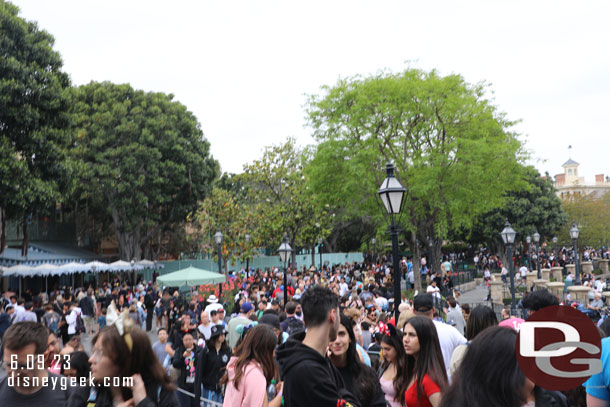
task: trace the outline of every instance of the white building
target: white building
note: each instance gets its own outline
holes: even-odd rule
[[[580,164],[570,159],[561,166],[564,168],[564,173],[555,175],[555,186],[557,196],[562,199],[568,199],[577,196],[588,196],[601,197],[606,193],[610,192],[610,178],[601,174],[595,175],[595,184],[586,184],[584,177],[578,176],[578,168]]]

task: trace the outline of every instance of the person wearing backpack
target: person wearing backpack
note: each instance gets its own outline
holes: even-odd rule
[[[82,316],[86,330],[90,336],[93,333],[95,322],[95,307],[96,307],[94,294],[91,288],[87,290],[87,295],[80,300],[78,304],[82,311]]]
[[[81,308],[74,303],[70,302],[68,305],[68,312],[66,316],[66,321],[68,325],[68,329],[67,333],[70,340],[74,335],[84,332],[84,323],[82,319],[82,312]]]
[[[287,317],[281,324],[282,331],[287,333],[289,337],[301,332],[305,332],[305,327],[302,321],[297,318],[295,314],[296,313],[297,303],[290,300],[285,307]]]
[[[41,320],[44,325],[49,328],[50,331],[58,337],[60,329],[59,324],[61,317],[58,313],[54,311],[53,305],[47,304],[45,307],[45,314],[43,315]]]

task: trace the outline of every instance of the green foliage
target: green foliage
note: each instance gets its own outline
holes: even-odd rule
[[[221,248],[226,270],[226,262],[228,258],[233,262],[238,259],[243,260],[250,258],[254,255],[254,248],[260,246],[261,242],[258,237],[253,226],[260,221],[261,215],[252,211],[250,207],[244,205],[234,197],[232,193],[219,187],[215,187],[212,192],[199,206],[197,210],[189,219],[196,232],[192,237],[201,243],[200,250],[204,252],[217,252],[217,246],[214,240],[214,235],[218,229],[223,233],[223,242]],[[245,237],[246,233],[250,233],[251,239],[248,243]]]
[[[580,232],[578,242],[579,247],[591,246],[599,248],[603,245],[608,247],[610,240],[610,193],[607,193],[601,197],[589,196],[575,196],[563,202],[563,209],[566,211],[569,222],[566,222],[559,236],[560,244],[571,245],[572,241],[569,235],[569,230],[574,222],[578,225]]]
[[[326,237],[330,231],[329,227],[333,215],[329,213],[328,207],[324,202],[310,186],[311,185],[304,172],[309,157],[306,151],[300,151],[295,145],[295,139],[289,139],[283,144],[266,148],[262,158],[244,167],[243,181],[247,187],[248,200],[255,208],[256,213],[262,214],[257,223],[257,236],[261,241],[274,248],[279,247],[284,233],[286,232],[292,248],[296,250],[296,246],[313,247],[318,237]],[[297,252],[293,251],[293,262]]]
[[[408,236],[415,232],[414,239],[408,239],[412,250],[417,245],[427,245],[429,238],[435,243],[435,250],[440,251],[440,244],[450,231],[469,228],[476,217],[504,204],[506,194],[523,187],[521,163],[524,154],[516,134],[508,131],[513,124],[484,97],[486,88],[484,84],[470,85],[459,75],[440,76],[435,72],[408,69],[396,74],[385,72],[367,78],[357,77],[341,80],[333,87],[325,86],[323,96],[312,96],[308,103],[308,118],[319,144],[307,173],[317,194],[334,208],[341,208],[341,217],[370,216],[376,225],[386,225],[381,218],[384,212],[376,192],[385,175],[384,166],[387,161],[395,162],[397,179],[407,188],[403,209],[403,226]]]
[[[507,219],[517,233],[516,241],[524,241],[526,236],[531,235],[537,230],[541,237],[541,242],[545,241],[550,242],[552,238],[567,221],[567,217],[562,208],[560,199],[556,196],[554,186],[548,178],[542,178],[537,170],[531,166],[524,169],[526,183],[523,189],[509,193],[503,206],[477,217],[474,221],[467,240],[476,245],[484,243],[495,252],[503,252],[503,243],[499,233],[503,230]]]
[[[0,63],[0,206],[8,219],[22,220],[28,215],[54,208],[66,186],[66,180],[70,170],[65,154],[66,130],[69,124],[68,105],[68,91],[70,84],[69,76],[61,71],[62,61],[59,53],[53,50],[54,39],[48,32],[39,29],[35,23],[26,21],[18,16],[18,8],[7,2],[0,0],[0,48],[2,55]]]
[[[111,216],[117,232],[121,259],[141,258],[141,248],[165,230],[185,220],[187,215],[195,209],[198,201],[205,198],[219,172],[218,163],[210,156],[209,143],[204,137],[196,118],[181,104],[173,100],[173,94],[149,93],[132,89],[130,85],[93,82],[73,90],[73,111],[74,129],[71,153],[80,161],[77,196],[81,200],[98,200],[105,211],[93,215],[105,217]]]

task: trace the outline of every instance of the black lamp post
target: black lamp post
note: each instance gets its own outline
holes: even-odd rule
[[[223,241],[223,235],[221,231],[219,230],[218,229],[214,236],[215,241],[217,245],[218,259],[218,264],[219,274],[224,274],[222,270],[222,258],[221,245]],[[219,299],[222,294],[222,283],[220,283],[219,286]]]
[[[528,235],[526,238],[526,242],[528,246],[528,268],[530,271],[534,271],[533,270],[531,255],[531,240],[532,242],[531,236]]]
[[[558,240],[557,236],[554,236],[552,239],[554,247],[554,258],[557,259],[558,257],[557,246]]]
[[[372,248],[372,252],[373,258],[372,256],[373,262],[375,265],[376,263],[376,259],[375,255],[376,249],[376,242],[377,242],[375,237],[374,236],[371,240]]]
[[[507,247],[508,254],[507,252],[509,267],[510,282],[511,298],[511,314],[514,315],[516,310],[515,290],[514,281],[514,270],[512,256],[512,246],[515,240],[516,234],[515,230],[511,227],[508,221],[506,221],[505,227],[500,234],[504,243]]]
[[[401,272],[399,267],[398,236],[398,224],[396,217],[400,212],[406,190],[394,176],[394,166],[391,162],[386,165],[386,177],[378,191],[378,193],[390,218],[390,233],[392,240],[392,251],[394,274],[394,305],[395,323],[398,323],[399,313],[398,308],[401,302],[401,292],[400,288],[401,278]]]
[[[579,230],[575,222],[569,232],[571,237],[573,241],[574,250],[575,264],[575,269],[576,279],[573,285],[580,285],[581,281],[580,280],[579,259],[578,246],[577,246],[579,234]]]
[[[539,258],[540,252],[539,246],[538,244],[540,240],[540,235],[536,230],[533,236],[533,240],[535,244],[536,265],[537,269],[537,278],[540,279],[542,278]]]
[[[246,233],[245,237],[247,248],[248,251],[249,249],[249,243],[251,238],[250,234]],[[249,254],[247,254],[246,261],[246,278],[249,270]]]
[[[319,270],[321,273],[322,269],[322,250],[321,252],[323,245],[323,240],[320,236],[320,238],[318,238],[318,249],[320,261],[320,266]]]
[[[283,240],[283,241],[278,250],[281,260],[284,264],[284,307],[286,307],[288,295],[287,274],[287,263],[289,258],[291,254],[292,249],[288,243],[286,235]]]

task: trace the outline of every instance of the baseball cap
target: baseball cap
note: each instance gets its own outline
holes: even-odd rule
[[[244,313],[250,312],[253,308],[252,304],[249,302],[244,302],[241,306],[241,312]]]
[[[432,310],[434,305],[433,302],[432,294],[423,293],[416,296],[413,301],[413,307],[414,311],[419,312],[426,312]]]

